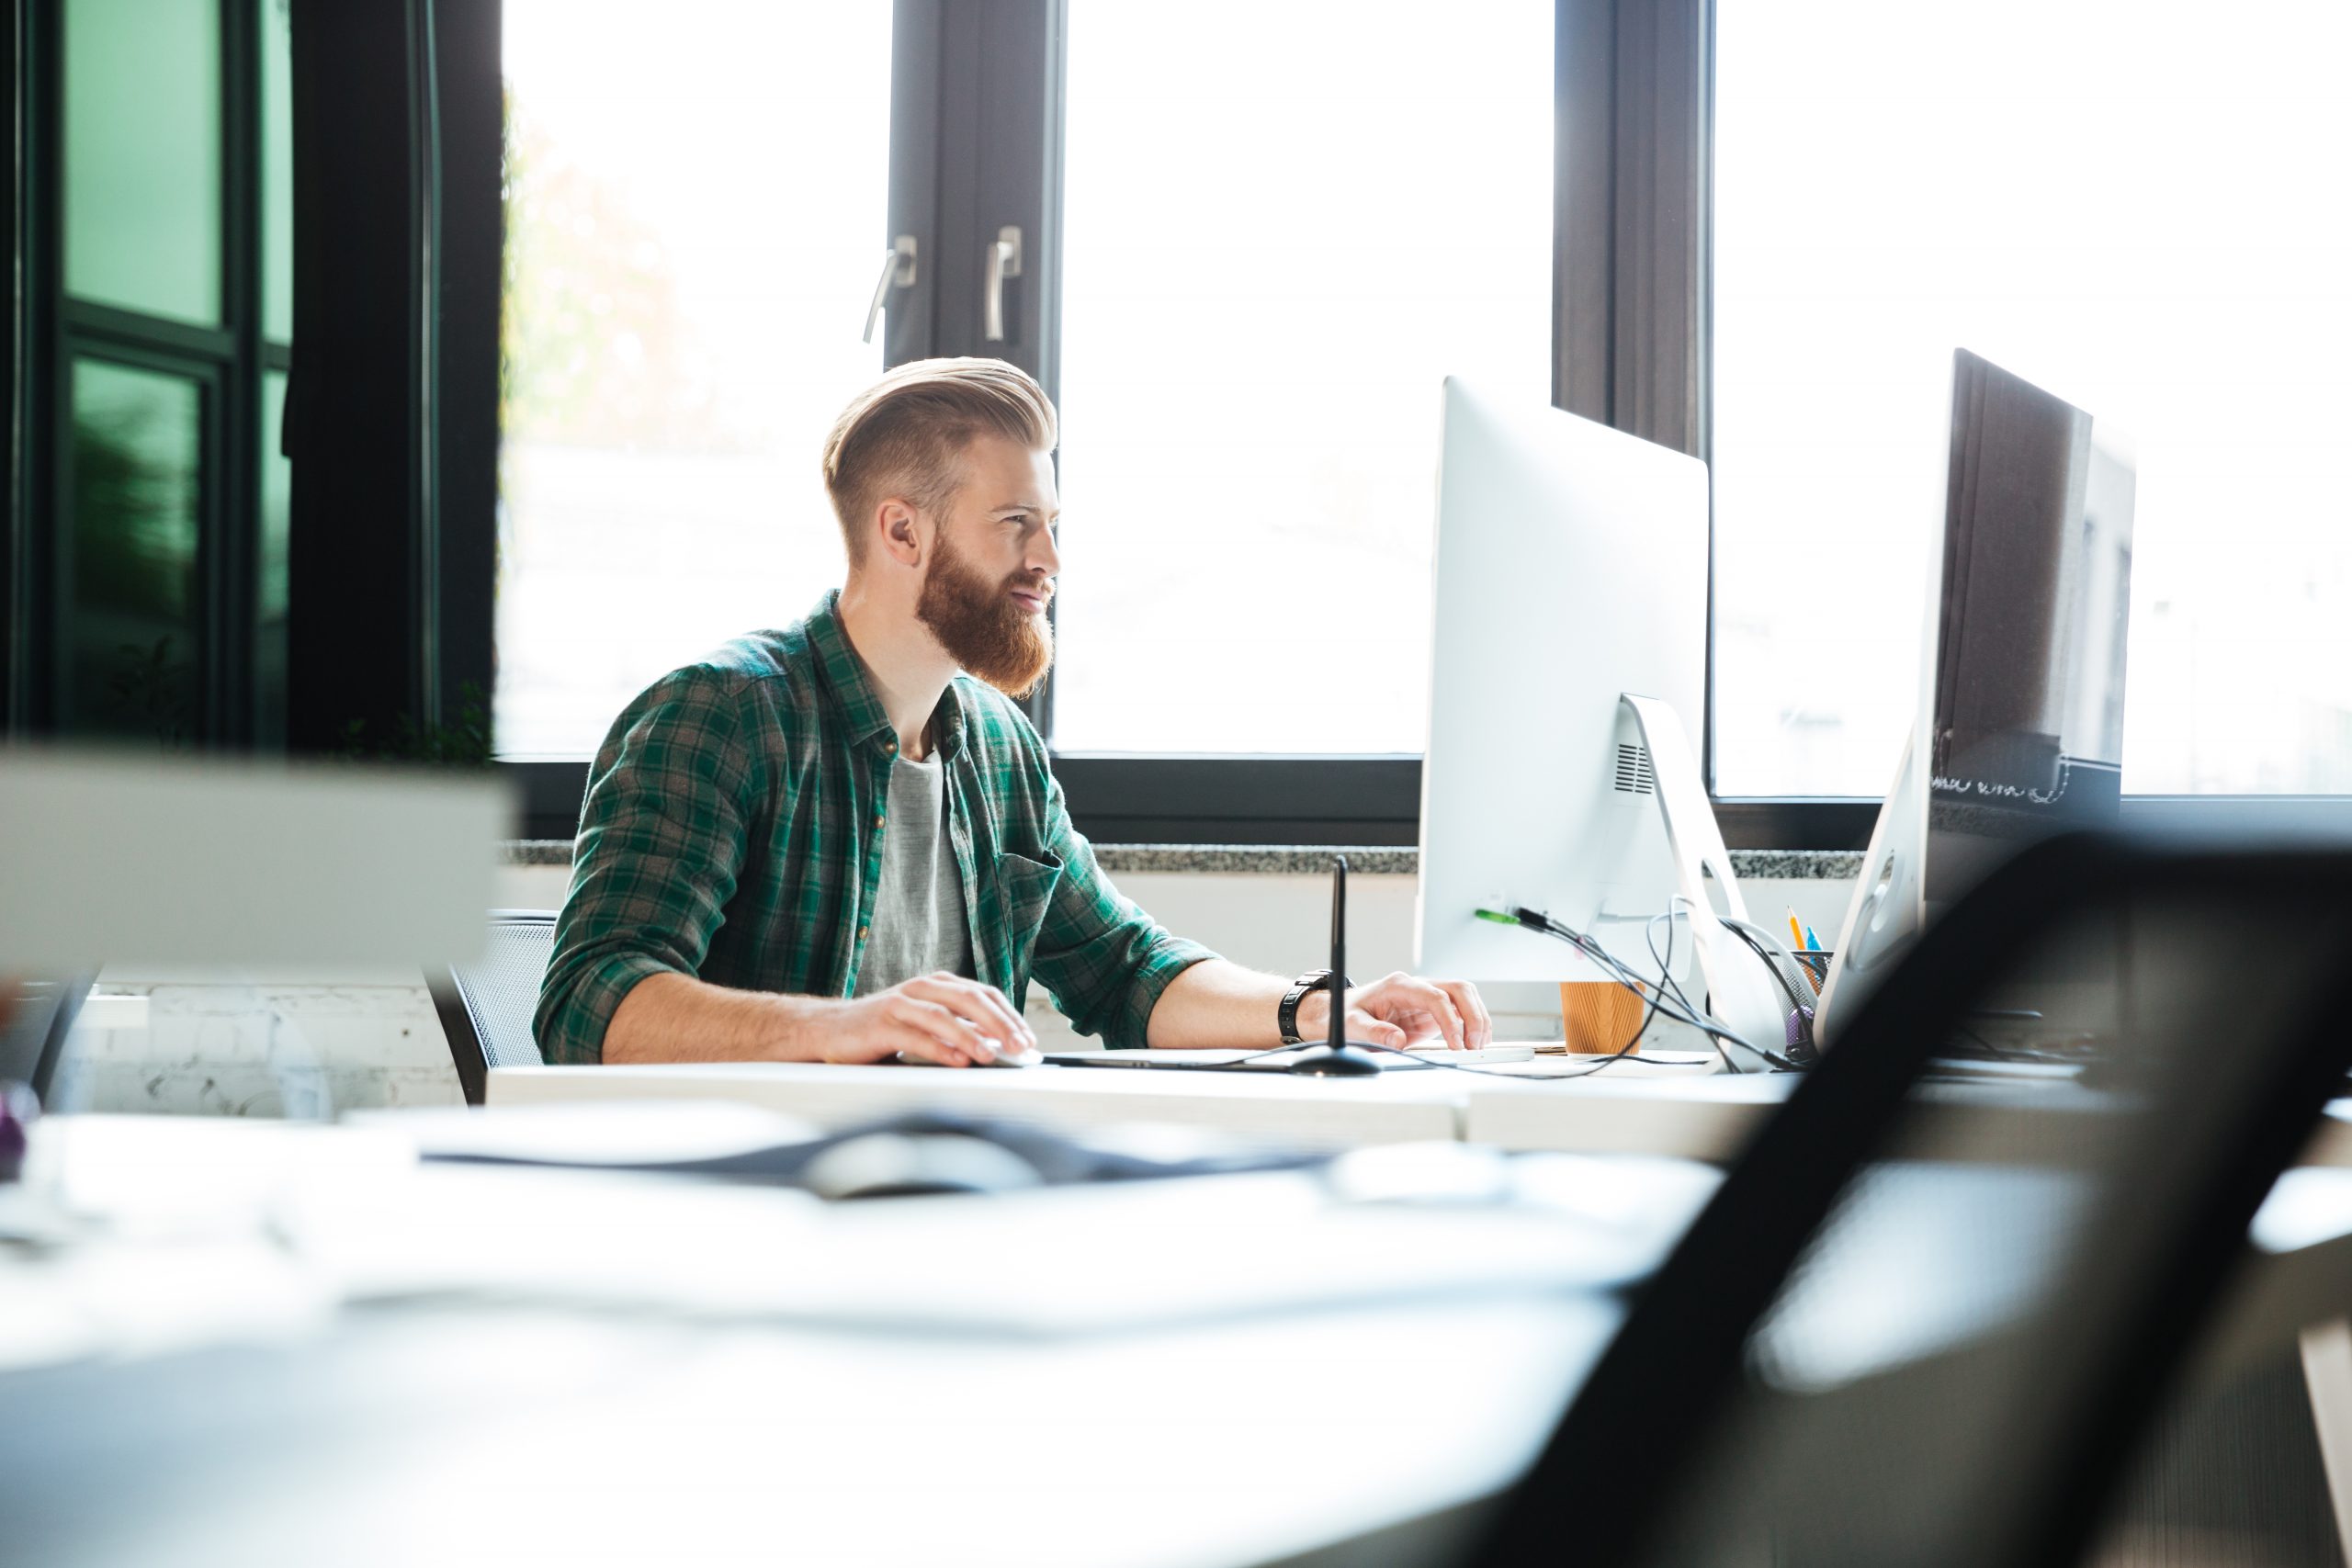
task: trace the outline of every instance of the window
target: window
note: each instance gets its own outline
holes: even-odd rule
[[[1367,23],[1356,6],[1227,0],[1186,7],[1183,25],[1123,0],[1073,0],[1069,12],[1060,387],[1064,566],[1051,735],[1063,751],[1419,752],[1424,742],[1441,380],[1453,373],[1532,401],[1546,398],[1551,376],[1552,10],[1545,5],[1482,0]]]
[[[860,341],[864,310],[886,251],[891,53],[889,6],[779,6],[763,0],[677,0],[649,32],[643,7],[616,0],[504,0],[504,65],[508,87],[508,244],[495,737],[507,758],[587,757],[628,698],[654,678],[743,632],[797,618],[842,572],[842,542],[820,478],[822,437],[842,405],[882,370],[881,347]]]
[[[1970,6],[1889,7],[1847,0],[1718,0],[1716,63],[1713,460],[1716,504],[1715,787],[1724,795],[1874,795],[1885,789],[1914,702],[1925,530],[1940,502],[1941,412],[1953,346],[1971,347],[2132,434],[2139,457],[2123,785],[2131,793],[2352,792],[2352,503],[2341,489],[2342,450],[2352,423],[2352,228],[2337,193],[2342,130],[2333,64],[2352,43],[2352,13],[2325,0],[2278,0],[2233,14],[2229,25],[2123,0],[1992,0]]]
[[[1553,378],[1553,11],[1539,0],[1480,0],[1402,25],[1327,0],[1187,9],[1182,23],[1096,0],[996,0],[816,13],[706,0],[666,14],[660,44],[554,0],[509,0],[504,20],[511,176],[497,739],[529,794],[534,831],[562,832],[579,799],[577,764],[640,683],[742,629],[797,615],[842,568],[814,461],[830,418],[884,363],[854,337],[891,246],[914,246],[912,273],[888,284],[880,339],[889,364],[933,355],[995,354],[1037,374],[1063,408],[1064,577],[1057,675],[1030,710],[1058,754],[1075,815],[1097,831],[1410,842],[1421,730],[1441,378],[1456,373],[1541,398]],[[599,233],[595,267],[657,256],[675,303],[658,345],[611,287],[562,304],[593,266],[573,250],[583,201]],[[1009,228],[1022,246],[993,319],[984,299],[988,259]],[[725,298],[696,278],[751,258],[763,286]],[[786,93],[772,84],[775,60],[822,62]],[[1344,719],[1295,694],[1345,692]],[[1146,682],[1156,694],[1148,723],[1130,697]]]
[[[207,328],[222,321],[221,37],[219,0],[174,0],[130,9],[101,0],[69,0],[63,8],[65,78],[64,174],[65,288],[75,299]]]
[[[916,288],[889,299],[927,328],[917,344],[893,321],[895,355],[1001,352],[1038,370],[1063,406],[1066,578],[1050,734],[1064,750],[1417,752],[1421,737],[1440,378],[1455,372],[1543,397],[1550,374],[1550,7],[1488,0],[1409,28],[1369,28],[1336,3],[1194,9],[1181,30],[1124,5],[1069,6],[1065,137],[1028,132],[1062,161],[1061,239],[1031,223],[1028,265],[1006,303],[1010,342],[981,342],[966,245],[942,236],[967,206],[983,228],[1047,206],[1035,184],[1006,200],[991,183],[1028,165],[999,135],[1002,115],[1052,117],[1009,54],[1059,48],[1054,7],[971,7],[946,17],[937,97],[952,118],[960,84],[978,103],[969,130],[903,115],[892,148],[892,44],[884,6],[811,12],[710,0],[665,13],[660,50],[569,0],[510,0],[504,11],[511,180],[498,737],[509,758],[583,756],[641,683],[738,632],[799,614],[842,565],[815,459],[832,415],[882,365],[856,335],[882,255],[886,196],[923,185]],[[1297,692],[1346,689],[1346,723],[1295,700]],[[1164,695],[1147,714],[1129,699],[1141,682]]]
[[[32,69],[17,85],[28,102],[29,212],[56,211],[56,229],[25,231],[33,395],[22,410],[31,501],[17,559],[33,564],[35,591],[8,627],[13,726],[181,746],[274,740],[283,734],[284,658],[269,659],[266,579],[276,547],[278,621],[283,622],[283,530],[264,525],[271,491],[283,516],[284,463],[262,431],[265,401],[280,402],[289,355],[291,262],[287,0],[65,0],[32,8],[26,33]]]
[[[74,731],[143,734],[174,748],[192,739],[200,589],[198,569],[206,386],[192,378],[81,356],[72,366],[71,403],[74,510],[64,549],[68,636],[64,714]]]

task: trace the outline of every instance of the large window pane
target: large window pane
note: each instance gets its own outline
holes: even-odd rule
[[[293,224],[289,0],[254,0],[260,12],[262,49],[261,93],[263,244],[262,249],[263,327],[266,337],[282,343],[292,337],[292,244]]]
[[[218,324],[220,315],[220,33],[218,0],[67,0],[63,12],[65,281],[68,292],[85,299],[207,325]]]
[[[73,366],[72,531],[68,551],[66,729],[80,734],[118,734],[176,746],[195,735],[199,614],[196,578],[200,512],[201,389],[184,378],[84,358]]]
[[[863,314],[886,252],[890,6],[778,6],[766,0],[683,0],[651,14],[619,0],[505,0],[503,23],[509,90],[509,261],[496,730],[503,753],[521,757],[589,754],[626,700],[651,678],[741,632],[796,619],[842,570],[842,545],[819,472],[823,438],[843,403],[881,371],[880,346],[862,344]]]
[[[2340,62],[2352,45],[2352,10],[2330,0],[2267,0],[2233,10],[2226,27],[2198,12],[2112,0],[1983,0],[1968,6],[1889,6],[1862,0],[1722,0],[1718,10],[1714,411],[1717,787],[1724,794],[1877,794],[1888,784],[1915,699],[1926,531],[1940,505],[1941,414],[1953,347],[1968,346],[2132,434],[2140,457],[2124,753],[2124,787],[2132,791],[2352,791],[2352,502],[2342,487],[2346,434],[2352,423],[2352,233],[2343,199]]]
[[[1478,0],[1399,14],[1327,0],[1214,0],[1176,8],[1112,0],[1073,0],[1069,26],[1062,489],[1066,516],[1055,739],[1068,750],[1419,751],[1425,739],[1430,560],[1442,378],[1457,373],[1534,403],[1549,397],[1554,6],[1522,0]]]

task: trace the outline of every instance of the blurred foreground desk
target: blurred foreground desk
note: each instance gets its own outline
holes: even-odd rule
[[[1367,1562],[1416,1562],[1524,1465],[1619,1320],[1619,1287],[1647,1271],[1713,1185],[1706,1171],[1658,1162],[1554,1162],[1563,1202],[1353,1203],[1318,1175],[1299,1172],[827,1207],[791,1190],[599,1173],[416,1164],[391,1118],[364,1129],[136,1118],[54,1118],[39,1125],[29,1190],[0,1194],[0,1225],[51,1233],[0,1255],[0,1559],[64,1568],[249,1568],[261,1563],[746,1562],[1072,1565],[1253,1563],[1357,1540]],[[1578,1209],[1599,1191],[1613,1220]]]
[[[1507,1201],[1422,1204],[1350,1201],[1349,1164],[1437,1156],[1504,1163],[1470,1150],[1359,1149],[1332,1169],[828,1207],[793,1191],[593,1172],[417,1165],[394,1117],[363,1129],[153,1118],[54,1118],[39,1125],[28,1189],[1,1195],[0,1371],[0,1532],[7,1559],[65,1568],[548,1562],[1169,1564],[1438,1562],[1479,1505],[1521,1469],[1620,1322],[1622,1292],[1674,1244],[1714,1179],[1685,1162],[1550,1155],[1517,1159]],[[2267,1246],[2202,1378],[2222,1384],[2342,1304],[2352,1258],[2352,1174],[2300,1172],[2256,1225]],[[1938,1178],[1937,1202],[1967,1206],[1963,1171]]]

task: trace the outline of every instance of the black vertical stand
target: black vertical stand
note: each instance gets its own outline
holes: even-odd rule
[[[1343,856],[1335,858],[1331,935],[1329,1021],[1326,1044],[1302,1055],[1287,1070],[1297,1075],[1326,1077],[1361,1077],[1377,1075],[1382,1069],[1372,1054],[1349,1043],[1345,1037],[1346,1009],[1344,990],[1345,963],[1345,915],[1347,863]]]

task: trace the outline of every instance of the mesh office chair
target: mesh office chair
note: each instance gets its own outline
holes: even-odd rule
[[[2173,1375],[2244,1254],[2251,1217],[2342,1085],[2352,1042],[2352,852],[2245,852],[2082,838],[2041,844],[1995,875],[1933,929],[1758,1137],[1667,1265],[1644,1288],[1528,1476],[1479,1526],[1478,1562],[1898,1568],[2075,1563],[2090,1546]],[[2086,1055],[2098,1063],[2083,1082],[1954,1082],[1931,1063],[1968,1040],[2000,1050]]]
[[[483,1104],[489,1067],[538,1065],[543,1061],[532,1032],[533,1013],[551,952],[557,912],[549,910],[492,910],[484,956],[474,963],[452,965],[446,976],[428,974],[428,982],[468,1104]]]

